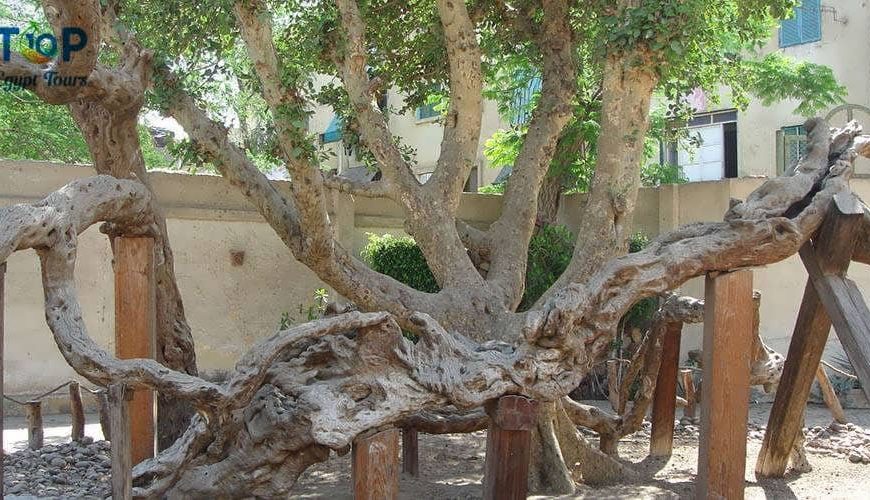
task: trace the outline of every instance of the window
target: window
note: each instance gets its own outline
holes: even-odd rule
[[[787,171],[795,166],[806,151],[807,145],[807,136],[806,131],[802,125],[784,127],[781,129],[782,143],[782,172]]]
[[[690,182],[718,180],[725,178],[734,178],[738,176],[737,159],[737,115],[735,110],[726,110],[711,113],[697,114],[688,124],[688,131],[692,141],[696,143],[694,147],[680,147],[674,143],[668,157],[668,161],[678,164],[683,170]]]
[[[821,39],[821,9],[820,0],[802,0],[801,5],[795,8],[793,17],[789,19],[780,20],[779,47],[786,47],[818,41]]]
[[[417,121],[425,120],[431,118],[440,116],[440,114],[435,108],[435,104],[425,104],[415,109],[415,116]]]
[[[510,118],[511,124],[515,126],[525,124],[530,119],[533,109],[531,106],[532,98],[541,90],[542,82],[540,76],[534,76],[528,80],[526,85],[515,90],[510,110]]]

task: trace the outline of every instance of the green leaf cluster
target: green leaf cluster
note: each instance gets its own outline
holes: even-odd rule
[[[429,267],[422,252],[415,242],[411,237],[386,234],[382,236],[368,233],[368,242],[360,254],[364,260],[373,270],[391,277],[411,287],[424,292],[434,293],[440,290],[436,280]]]

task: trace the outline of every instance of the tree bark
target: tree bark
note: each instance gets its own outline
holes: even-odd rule
[[[96,172],[122,179],[136,179],[152,190],[142,155],[137,128],[137,120],[142,100],[118,108],[110,109],[97,102],[80,102],[71,104],[69,108],[89,147]],[[191,331],[186,319],[183,305],[174,270],[174,260],[165,219],[159,207],[155,203],[154,210],[156,266],[156,360],[165,366],[192,375],[197,375],[196,359]],[[172,396],[158,393],[158,414],[157,441],[159,450],[166,449],[181,436],[188,424],[193,412],[191,405],[185,401]],[[111,228],[108,237],[113,240]]]
[[[564,188],[562,175],[551,173],[545,177],[538,195],[538,205],[537,223],[541,225],[553,225],[557,223],[559,206],[562,198],[562,192]]]

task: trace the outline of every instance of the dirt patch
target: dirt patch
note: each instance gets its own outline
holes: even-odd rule
[[[464,435],[419,435],[421,476],[417,478],[402,476],[400,486],[400,498],[413,500],[432,499],[466,499],[481,498],[485,443],[485,432]],[[746,499],[866,499],[870,490],[870,466],[851,462],[846,455],[817,454],[810,448],[809,459],[814,471],[803,474],[788,473],[783,479],[757,481],[754,477],[754,467],[761,445],[760,434],[755,434],[748,439],[747,452]],[[640,472],[641,479],[636,483],[595,489],[582,487],[570,498],[631,498],[635,499],[692,498],[697,464],[698,444],[695,436],[677,435],[673,456],[667,460],[648,459],[649,439],[643,432],[622,439],[619,450],[626,463]],[[351,499],[349,456],[337,457],[309,469],[294,489],[294,498],[310,498]],[[807,412],[807,427],[828,426],[832,420],[824,407],[810,406]],[[769,403],[750,406],[750,422],[757,425],[765,425],[770,407]],[[870,427],[870,410],[851,410],[847,412],[849,420],[860,426]]]

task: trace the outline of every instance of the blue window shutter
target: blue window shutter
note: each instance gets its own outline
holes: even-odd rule
[[[801,12],[800,21],[801,19],[801,43],[807,43],[817,41],[821,39],[821,17],[820,0],[803,0],[802,4],[800,8]]]
[[[789,19],[780,20],[780,34],[779,47],[785,47],[800,44],[801,40],[800,17],[801,13],[800,9],[795,9],[794,16]]]
[[[321,140],[323,144],[342,141],[342,132],[343,124],[341,118],[334,116],[330,122],[327,128],[321,136]]]
[[[441,115],[435,108],[435,104],[425,104],[415,109],[415,116],[417,120],[422,120],[434,117]]]
[[[530,119],[532,110],[527,109],[535,94],[540,92],[542,85],[542,80],[540,76],[533,76],[528,82],[526,86],[515,91],[511,111],[511,123],[514,125],[520,125],[524,124]]]

